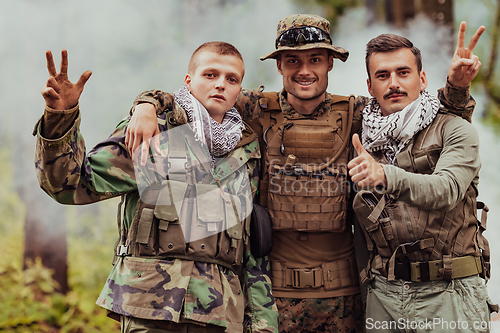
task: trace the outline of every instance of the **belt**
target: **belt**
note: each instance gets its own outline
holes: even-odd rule
[[[346,258],[335,261],[324,263],[320,266],[309,268],[288,268],[285,261],[271,260],[271,280],[273,287],[299,289],[307,289],[323,287],[327,291],[346,287],[359,284],[359,280],[355,258]]]
[[[395,278],[415,282],[421,282],[443,280],[445,276],[441,273],[443,266],[443,260],[428,261],[422,262],[413,262],[405,260],[401,261],[396,261],[395,268]],[[480,257],[468,256],[462,257],[452,258],[452,270],[451,279],[457,279],[482,273],[482,265]]]

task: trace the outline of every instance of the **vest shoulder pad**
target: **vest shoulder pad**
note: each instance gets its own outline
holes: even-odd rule
[[[332,93],[332,104],[338,103],[341,102],[349,102],[350,96],[334,95]]]
[[[261,93],[261,97],[259,100],[259,104],[262,110],[265,111],[271,111],[280,110],[279,99],[278,92],[263,92]]]

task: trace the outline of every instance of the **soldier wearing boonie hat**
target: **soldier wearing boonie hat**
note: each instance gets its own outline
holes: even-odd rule
[[[322,48],[330,50],[333,57],[341,60],[345,62],[349,56],[349,52],[341,47],[333,45],[330,33],[330,25],[329,21],[317,15],[301,14],[296,14],[284,18],[278,23],[277,30],[277,36],[275,44],[276,50],[264,56],[260,57],[260,61],[271,58],[275,60],[280,52],[288,50],[304,50],[318,48]]]
[[[278,23],[275,50],[259,59],[276,59],[278,71],[283,77],[283,89],[278,92],[265,92],[261,89],[243,89],[235,106],[248,124],[258,133],[262,156],[261,179],[259,187],[259,203],[269,211],[273,225],[273,247],[269,257],[273,293],[279,313],[279,332],[361,332],[365,330],[363,299],[360,290],[351,223],[347,218],[347,163],[351,137],[361,126],[361,112],[370,99],[363,96],[353,97],[334,95],[327,92],[328,72],[332,69],[334,57],[346,62],[349,54],[347,50],[332,44],[329,21],[319,16],[306,14],[295,14],[284,18]],[[163,106],[172,102],[158,90],[143,92],[133,104],[154,104],[158,115],[163,112]],[[441,103],[461,109],[462,94],[449,95],[448,87],[441,98]],[[129,127],[128,134],[140,133],[145,129]],[[154,116],[152,112],[140,111],[140,118]],[[367,258],[359,260],[365,266]],[[356,247],[356,256],[362,254]],[[150,119],[151,124],[157,119]]]

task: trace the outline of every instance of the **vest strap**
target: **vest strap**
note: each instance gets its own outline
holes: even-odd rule
[[[478,245],[481,251],[482,257],[483,271],[481,275],[483,278],[488,279],[490,278],[491,265],[490,262],[490,253],[489,242],[482,233],[486,230],[487,214],[489,209],[483,202],[477,201],[477,208],[482,210],[481,217],[479,223],[479,227],[476,236]]]
[[[119,234],[119,236],[114,245],[114,249],[118,249],[118,247],[123,245],[118,245],[120,244],[122,239],[125,234],[125,229],[124,222],[122,222],[122,208],[124,201],[125,203],[126,195],[122,195],[120,201],[118,205],[117,216],[117,222]],[[116,250],[114,257],[113,255],[112,265],[115,265],[118,256],[120,256]]]
[[[276,201],[269,201],[267,206],[270,209],[281,212],[311,213],[326,213],[341,212],[345,210],[347,205],[347,201],[342,201],[332,204],[303,204],[282,202]]]
[[[309,231],[313,232],[318,231],[325,230],[329,230],[333,232],[343,232],[345,229],[345,216],[332,220],[302,220],[284,219],[272,216],[271,219],[273,223],[273,230],[284,230]]]
[[[418,240],[414,242],[401,244],[398,246],[391,257],[388,262],[388,267],[387,271],[388,271],[387,277],[389,281],[394,281],[396,278],[396,268],[399,264],[396,259],[399,251],[404,255],[427,248],[434,246],[434,238],[425,238],[427,239]],[[408,279],[408,276],[404,276],[405,279]]]

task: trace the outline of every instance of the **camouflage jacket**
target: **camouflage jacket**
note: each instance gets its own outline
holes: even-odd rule
[[[244,228],[243,264],[239,270],[232,270],[214,263],[181,259],[135,256],[118,256],[106,283],[96,303],[109,310],[110,316],[116,319],[118,314],[147,319],[163,320],[175,323],[196,323],[201,325],[210,324],[226,327],[226,331],[243,332],[243,322],[255,332],[277,332],[277,310],[271,292],[267,258],[256,259],[251,255],[247,232]],[[122,195],[123,216],[118,222],[122,230],[120,244],[124,242],[137,210],[140,197],[138,183],[142,174],[134,170],[134,164],[124,143],[129,117],[122,120],[109,138],[96,145],[90,152],[86,153],[84,141],[79,129],[80,115],[77,105],[73,110],[58,111],[47,109],[34,130],[38,134],[35,158],[35,164],[40,185],[55,200],[64,204],[86,204]],[[216,163],[213,171],[215,179],[238,192],[238,186],[232,174],[246,166],[252,196],[256,191],[260,153],[257,140],[248,140]],[[160,132],[168,131],[166,112],[158,116]],[[186,116],[184,112],[176,103],[174,114]],[[160,142],[162,151],[169,149],[168,142]],[[246,125],[244,138],[254,132]]]

